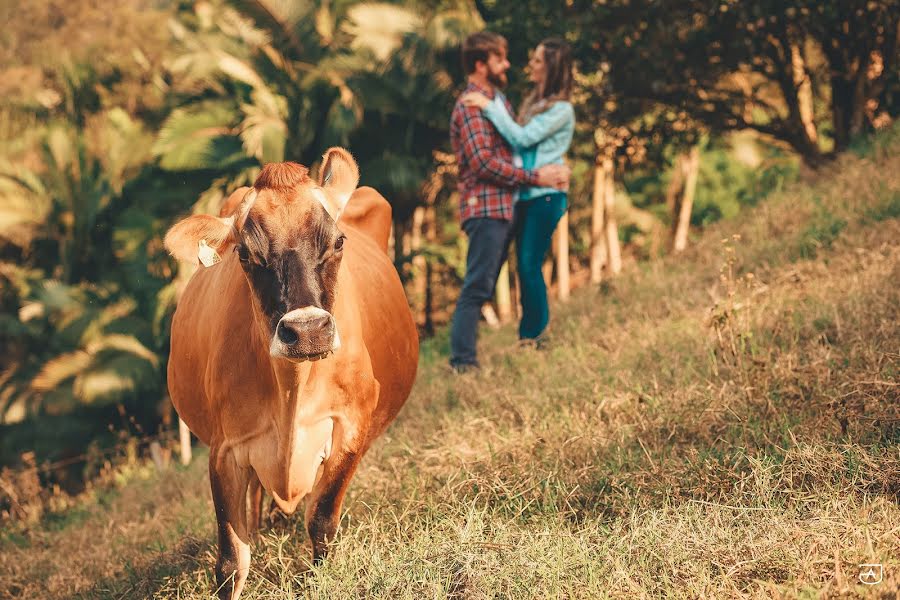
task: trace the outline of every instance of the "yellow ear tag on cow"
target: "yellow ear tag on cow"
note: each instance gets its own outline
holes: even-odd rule
[[[205,239],[201,239],[199,242],[198,257],[201,263],[206,267],[210,267],[220,262],[221,258],[215,249],[208,245]]]

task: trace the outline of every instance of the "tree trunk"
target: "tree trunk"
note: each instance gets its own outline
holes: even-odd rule
[[[609,272],[613,275],[618,274],[622,269],[621,253],[618,236],[617,225],[614,214],[615,195],[614,176],[614,167],[612,159],[606,158],[603,163],[605,174],[606,193],[604,195],[604,207],[607,253],[609,258],[608,263]]]
[[[602,278],[602,269],[607,261],[607,256],[603,233],[604,229],[605,174],[601,164],[597,163],[594,169],[594,174],[592,204],[591,237],[590,271],[591,283],[596,284],[600,283]]]
[[[556,233],[556,265],[558,289],[558,296],[561,301],[569,300],[570,294],[569,246],[569,226],[568,211],[566,211],[559,220]]]
[[[688,231],[699,170],[699,147],[695,145],[681,162],[684,178],[684,189],[678,213],[673,248],[675,252],[681,252],[686,248]]]
[[[411,298],[416,322],[420,326],[424,325],[425,317],[426,276],[426,270],[425,257],[421,254],[425,216],[426,207],[420,206],[414,210],[412,221],[410,250],[413,255],[412,262],[412,271],[413,293]]]
[[[842,45],[831,45],[828,40],[819,40],[828,61],[831,74],[831,106],[835,145],[834,150],[839,153],[847,148],[852,137],[862,132],[865,121],[865,107],[868,91],[868,71],[871,59],[869,50],[858,50],[848,55]],[[838,40],[846,40],[841,30],[839,34]]]
[[[409,230],[409,223],[394,220],[393,224],[391,240],[393,241],[393,261],[400,277],[405,287],[408,281],[409,268],[407,264],[411,248],[411,236]]]
[[[799,116],[807,137],[812,144],[818,144],[818,137],[814,117],[813,91],[811,81],[805,66],[805,62],[799,44],[791,44],[791,54],[793,78],[797,93]]]
[[[424,334],[430,336],[434,334],[435,328],[433,317],[434,305],[433,281],[434,277],[434,272],[432,260],[426,259],[425,279],[426,283],[425,291],[424,312]],[[430,202],[425,211],[425,238],[429,245],[433,246],[436,241],[436,222],[435,209],[432,201]]]
[[[789,113],[784,121],[781,135],[803,158],[806,163],[814,168],[821,163],[821,153],[816,141],[817,136],[811,113],[812,91],[801,48],[798,44],[798,36],[786,22],[780,22],[779,34],[770,36],[769,55],[776,68],[775,80],[778,84]],[[804,89],[809,93],[809,106],[804,107]],[[804,117],[809,110],[808,119]]]
[[[666,203],[672,219],[670,228],[672,239],[674,239],[678,226],[678,219],[680,212],[681,203],[683,198],[684,178],[684,167],[685,155],[682,151],[676,155],[670,180],[666,190]]]
[[[869,96],[868,91],[869,84],[867,73],[870,62],[870,56],[865,56],[860,65],[856,74],[855,84],[853,90],[853,107],[851,111],[849,133],[851,138],[864,132],[865,125],[865,106]]]

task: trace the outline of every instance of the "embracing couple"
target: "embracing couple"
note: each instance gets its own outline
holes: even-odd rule
[[[574,132],[574,111],[569,99],[573,79],[571,49],[565,41],[553,38],[543,40],[533,51],[527,71],[533,86],[516,115],[501,90],[507,84],[507,40],[496,33],[481,32],[472,35],[463,43],[462,60],[469,83],[453,109],[450,128],[451,141],[459,168],[460,222],[469,240],[466,273],[452,322],[450,364],[458,373],[478,367],[476,345],[478,324],[483,304],[490,301],[511,239],[515,239],[522,316],[518,333],[522,344],[538,344],[549,320],[547,291],[541,267],[558,221],[566,211],[570,170],[563,162]]]

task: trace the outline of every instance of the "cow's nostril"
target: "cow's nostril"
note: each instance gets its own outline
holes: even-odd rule
[[[287,345],[294,345],[299,339],[297,333],[292,328],[286,327],[284,323],[280,322],[277,328],[277,334],[280,341]]]
[[[324,330],[330,325],[331,321],[331,316],[326,315],[310,321],[309,326],[310,330]]]

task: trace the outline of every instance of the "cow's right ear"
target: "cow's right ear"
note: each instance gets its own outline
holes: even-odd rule
[[[213,249],[219,249],[226,241],[231,240],[234,229],[234,217],[222,218],[204,214],[199,214],[184,219],[170,228],[164,239],[164,245],[168,252],[178,260],[195,265],[200,261],[200,248],[205,245]]]
[[[324,153],[318,176],[318,185],[326,191],[330,197],[322,203],[333,219],[337,222],[359,181],[359,169],[355,160],[347,150],[339,147],[332,147]]]

